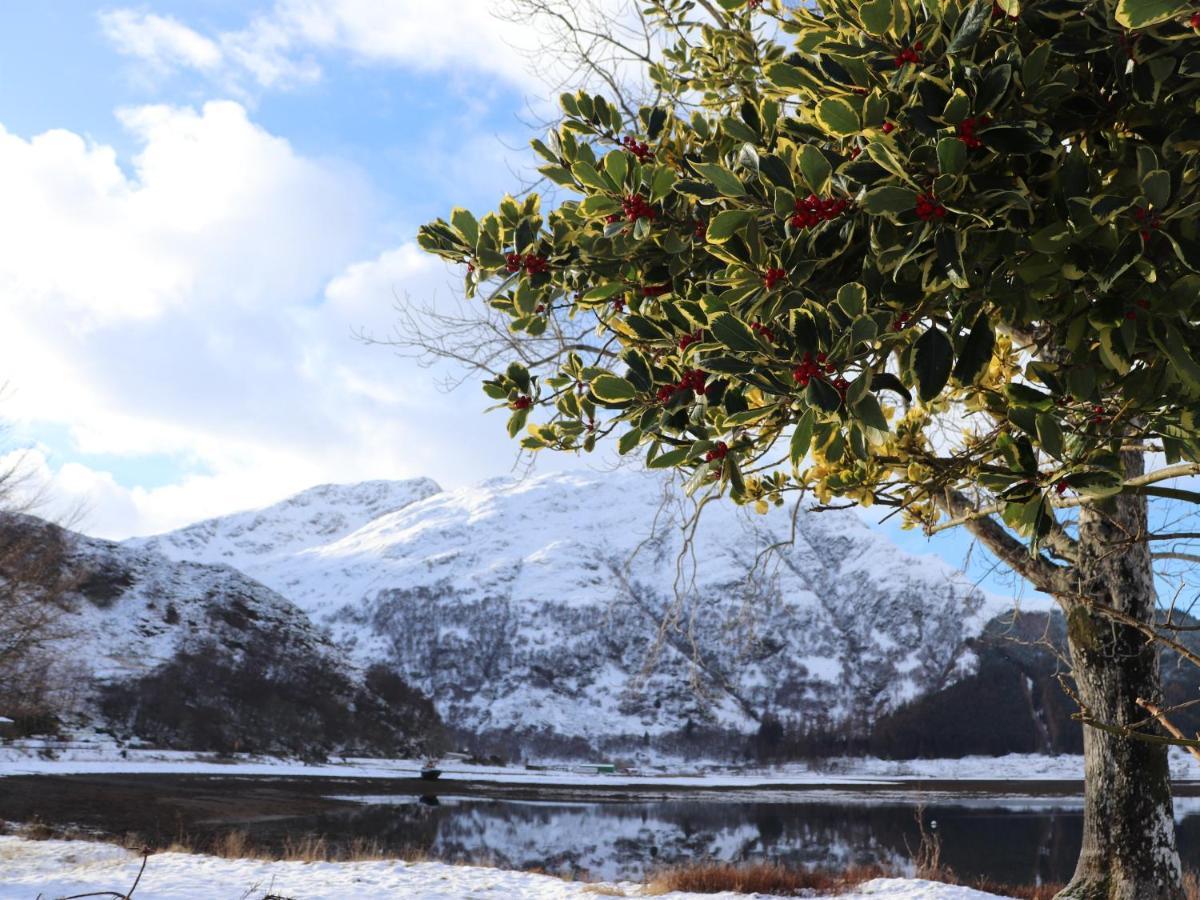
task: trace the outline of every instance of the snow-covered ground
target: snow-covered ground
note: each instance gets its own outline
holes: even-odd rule
[[[562,763],[543,770],[444,763],[442,780],[522,784],[722,788],[800,784],[845,785],[915,780],[1000,781],[1081,780],[1083,757],[1068,755],[1011,754],[1006,756],[893,761],[867,757],[830,759],[818,768],[799,763],[767,767],[737,767],[698,762],[643,767],[630,772],[604,775],[572,770],[572,764]],[[48,744],[34,740],[0,744],[0,775],[130,773],[383,778],[412,778],[419,774],[420,763],[409,759],[334,758],[322,764],[243,754],[220,757],[212,753],[120,747],[110,740],[85,735],[71,742]],[[1200,763],[1180,748],[1171,748],[1171,775],[1178,781],[1200,780]]]
[[[470,866],[457,866],[431,862],[378,861],[339,863],[275,862],[227,859],[179,853],[162,853],[151,856],[134,895],[141,900],[194,900],[201,897],[217,900],[261,900],[268,895],[316,900],[379,900],[404,897],[413,900],[561,900],[606,896],[644,897],[642,885],[569,882],[549,876]],[[0,836],[0,900],[30,900],[34,897],[55,898],[95,891],[127,891],[137,876],[142,860],[138,854],[112,845],[79,841],[36,841]],[[880,879],[866,883],[853,893],[838,895],[843,900],[988,900],[997,896],[967,888],[911,879]],[[675,893],[659,895],[667,900],[716,900],[757,895]]]

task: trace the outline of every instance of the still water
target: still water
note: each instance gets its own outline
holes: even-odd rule
[[[705,859],[731,861],[763,859],[823,869],[874,863],[904,871],[920,840],[917,813],[941,841],[943,861],[964,879],[983,877],[1010,884],[1068,881],[1080,848],[1082,818],[1079,801],[1067,787],[1024,798],[980,794],[978,784],[939,782],[940,791],[876,792],[850,789],[737,791],[683,790],[653,795],[613,790],[602,796],[548,794],[536,787],[506,788],[498,785],[437,783],[437,796],[420,796],[430,789],[418,780],[102,775],[0,778],[0,819],[103,832],[160,847],[185,836],[196,847],[232,831],[244,832],[252,844],[279,849],[308,835],[322,836],[333,848],[364,840],[399,855],[474,862],[611,880],[638,879],[655,868]],[[1175,800],[1179,843],[1185,866],[1200,869],[1200,798],[1186,795]],[[1193,784],[1180,792],[1197,794]]]
[[[903,871],[920,841],[917,814],[941,843],[943,861],[964,878],[984,876],[1006,883],[1066,882],[1073,871],[1081,840],[1082,815],[1077,803],[1040,800],[1009,802],[997,800],[941,801],[921,806],[907,801],[864,802],[862,798],[817,802],[682,799],[571,804],[442,796],[438,798],[359,798],[360,808],[326,817],[314,825],[319,832],[369,836],[396,846],[410,845],[444,861],[483,861],[500,866],[576,873],[607,880],[635,879],[658,867],[701,859],[735,861],[765,858],[793,865],[832,869],[852,864],[878,863]],[[1200,815],[1187,815],[1179,821],[1180,847],[1186,864],[1200,864]]]

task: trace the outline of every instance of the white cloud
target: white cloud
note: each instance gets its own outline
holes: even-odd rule
[[[157,106],[126,110],[120,118],[141,145],[126,174],[112,149],[63,130],[25,138],[0,130],[0,293],[0,380],[13,388],[0,413],[33,434],[66,429],[73,446],[47,463],[59,497],[88,497],[87,531],[110,536],[157,531],[205,516],[264,503],[321,481],[430,475],[452,485],[505,470],[514,453],[498,422],[478,415],[485,402],[475,391],[447,397],[433,391],[431,376],[385,351],[353,341],[355,328],[384,333],[394,321],[393,297],[406,292],[423,297],[450,290],[447,269],[408,243],[361,262],[373,220],[366,184],[354,171],[304,157],[288,143],[255,125],[238,104],[222,102],[195,109]],[[85,459],[160,457],[180,460],[180,475],[163,487],[126,487],[104,470],[103,463],[70,461],[81,453]]]
[[[277,0],[269,10],[252,18],[244,27],[205,36],[172,19],[124,8],[101,15],[103,30],[121,52],[141,59],[157,71],[181,67],[219,75],[230,85],[247,78],[263,88],[282,88],[318,79],[322,73],[315,54],[341,53],[362,64],[404,67],[411,70],[497,78],[507,84],[537,94],[574,75],[575,61],[557,54],[566,47],[560,21],[549,16],[519,18],[504,4],[489,0],[468,0],[432,5],[426,0]],[[634,0],[581,0],[566,7],[586,27],[598,30],[612,27],[633,29],[622,36],[635,43],[640,33]],[[640,64],[617,77],[643,78]]]
[[[159,69],[165,70],[181,66],[206,71],[213,71],[222,64],[224,56],[217,44],[173,18],[126,9],[101,13],[100,20],[105,35],[121,53],[138,58]]]

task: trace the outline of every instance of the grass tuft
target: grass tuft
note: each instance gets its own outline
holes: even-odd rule
[[[763,861],[734,864],[713,862],[669,868],[656,873],[648,880],[646,894],[661,895],[676,891],[702,893],[737,892],[788,896],[804,891],[816,891],[824,893],[839,893],[875,878],[886,877],[891,873],[877,866],[853,867],[836,874],[827,872],[786,867],[776,863]]]

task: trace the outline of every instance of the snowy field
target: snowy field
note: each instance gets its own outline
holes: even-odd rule
[[[141,900],[263,900],[267,895],[305,900],[502,900],[564,900],[607,896],[644,897],[642,885],[568,882],[549,876],[430,862],[381,861],[337,863],[271,862],[227,859],[178,853],[153,854],[134,895]],[[76,841],[35,841],[0,836],[0,900],[48,900],[93,891],[128,891],[141,867],[141,856],[113,845]],[[963,887],[906,879],[880,879],[866,883],[853,893],[839,895],[840,900],[986,900],[997,896]],[[757,895],[675,893],[657,895],[668,900],[716,900]]]
[[[502,767],[444,763],[442,779],[517,784],[724,788],[747,788],[794,784],[840,786],[932,779],[954,781],[1025,781],[1082,779],[1082,756],[1014,754],[1002,757],[893,761],[870,758],[831,759],[817,769],[800,763],[768,767],[735,767],[712,763],[683,762],[669,765],[643,767],[626,773],[600,774],[576,771],[566,762],[538,772],[515,766]],[[69,742],[50,745],[34,740],[0,744],[0,776],[51,774],[137,773],[299,777],[412,778],[419,774],[420,764],[414,760],[335,758],[322,764],[240,754],[230,756],[184,751],[121,748],[111,741],[92,736],[83,736]],[[1200,763],[1179,748],[1171,748],[1171,776],[1178,781],[1200,780]]]

